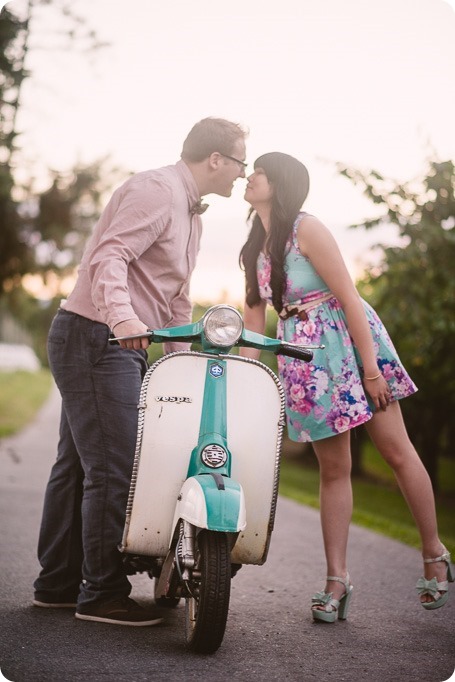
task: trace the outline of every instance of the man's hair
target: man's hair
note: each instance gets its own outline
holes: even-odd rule
[[[224,154],[231,154],[236,141],[246,137],[247,133],[240,125],[223,119],[210,117],[202,120],[195,124],[184,141],[181,156],[184,161],[193,162],[199,162],[209,157],[212,153],[217,152]]]

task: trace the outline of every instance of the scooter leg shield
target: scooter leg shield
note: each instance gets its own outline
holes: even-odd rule
[[[243,530],[246,526],[246,510],[243,490],[239,483],[223,476],[215,474],[201,474],[187,479],[181,488],[175,512],[173,527],[175,527],[179,519],[183,519],[197,527],[215,531],[235,533]]]

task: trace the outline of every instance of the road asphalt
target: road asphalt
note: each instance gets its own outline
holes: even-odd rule
[[[44,490],[56,449],[60,396],[55,389],[35,421],[14,437],[0,441],[1,489],[0,509],[2,525],[0,561],[1,609],[0,667],[3,677],[14,682],[132,682],[174,680],[222,681],[227,680],[270,680],[376,682],[442,682],[451,678],[455,668],[455,586],[445,607],[428,613],[420,607],[414,585],[422,570],[419,551],[353,525],[349,549],[349,567],[355,589],[348,620],[331,625],[313,624],[310,611],[311,594],[323,587],[325,572],[318,512],[280,497],[268,561],[261,567],[245,565],[233,580],[229,619],[223,644],[216,654],[209,656],[193,655],[184,645],[184,604],[167,613],[164,624],[151,628],[130,628],[75,620],[72,610],[39,609],[31,605],[33,581],[38,571],[36,547]],[[146,575],[133,576],[133,596],[144,603],[151,599],[151,582]]]

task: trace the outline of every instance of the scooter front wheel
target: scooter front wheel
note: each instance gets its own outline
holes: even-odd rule
[[[214,653],[222,643],[228,616],[230,595],[231,577],[230,545],[228,536],[224,533],[204,530],[198,534],[196,542],[196,564],[191,583],[191,596],[186,597],[186,640],[189,647],[196,653]]]

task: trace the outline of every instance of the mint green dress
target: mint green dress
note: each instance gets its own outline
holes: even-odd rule
[[[306,345],[324,345],[326,349],[314,351],[313,362],[307,363],[282,356],[278,357],[279,376],[286,393],[286,412],[289,437],[294,441],[303,442],[315,441],[336,435],[368,421],[373,415],[375,407],[364,389],[362,382],[363,370],[360,356],[349,334],[344,313],[337,299],[333,297],[307,310],[307,320],[301,320],[297,315],[278,322],[277,337],[283,340]],[[326,284],[316,272],[309,259],[301,254],[297,240],[297,227],[305,213],[301,213],[295,222],[285,262],[286,279],[285,304],[309,303],[330,292]],[[417,388],[405,370],[383,323],[370,305],[363,301],[374,342],[378,365],[389,386],[393,401],[416,393]],[[270,282],[271,266],[269,258],[262,253],[258,257],[257,272],[261,298],[272,304]]]

